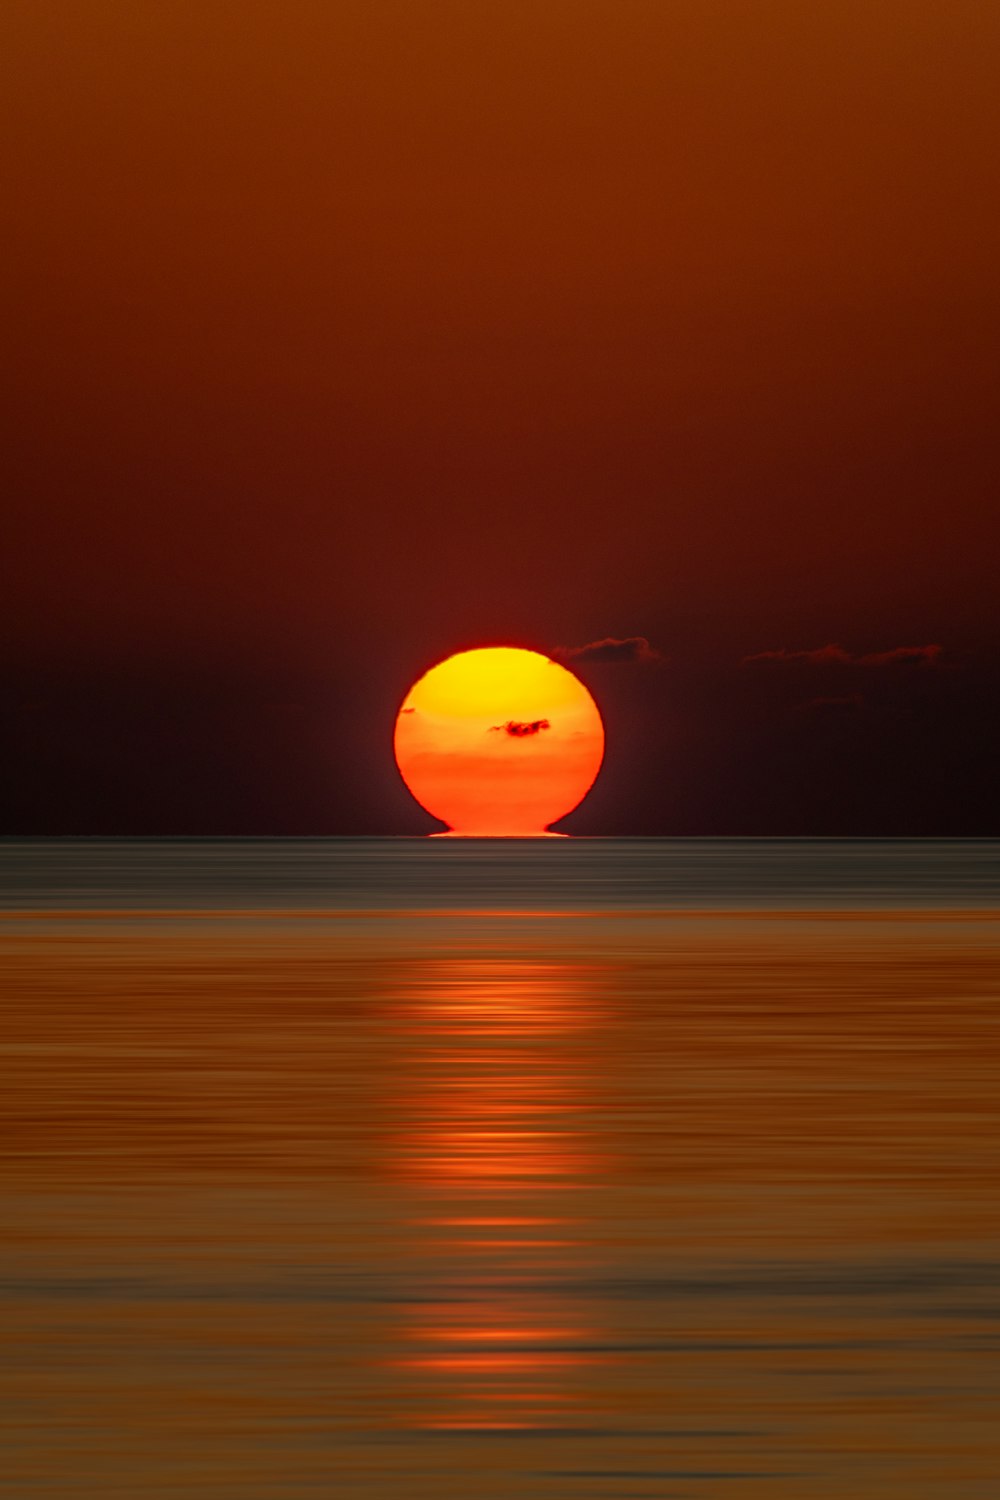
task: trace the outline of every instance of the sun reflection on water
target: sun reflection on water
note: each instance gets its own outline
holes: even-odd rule
[[[399,1132],[393,1143],[391,1169],[410,1191],[409,1250],[425,1268],[428,1298],[409,1305],[401,1338],[413,1350],[395,1361],[419,1383],[411,1404],[414,1425],[430,1429],[504,1430],[570,1424],[581,1417],[582,1391],[575,1374],[595,1362],[593,1312],[557,1286],[586,1257],[580,1233],[581,1193],[599,1161],[582,1116],[590,1081],[585,1060],[602,1019],[594,971],[585,965],[458,957],[429,960],[410,974],[397,996],[395,1021],[409,1041]]]

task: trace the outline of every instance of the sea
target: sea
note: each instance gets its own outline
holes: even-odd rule
[[[984,840],[361,839],[5,840],[0,843],[3,1183],[0,1303],[7,1352],[0,1373],[0,1494],[16,1500],[633,1500],[995,1500],[1000,1490],[1000,843]]]

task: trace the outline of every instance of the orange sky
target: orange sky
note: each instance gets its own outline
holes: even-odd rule
[[[326,690],[346,706],[335,735],[357,767],[383,729],[353,727],[376,701],[388,711],[420,670],[451,651],[497,639],[543,648],[640,633],[702,673],[754,653],[840,644],[861,655],[932,642],[959,656],[995,650],[997,267],[1000,235],[995,58],[1000,50],[1000,11],[971,0],[836,0],[814,7],[791,0],[434,0],[142,5],[83,0],[58,8],[9,0],[0,25],[6,371],[6,642],[19,703],[37,663],[131,704],[136,673],[170,704],[181,673],[184,703],[109,737],[155,747],[147,786],[164,787],[188,754],[202,779],[247,741],[242,724],[156,752],[199,697],[278,700],[300,700],[297,672],[328,673]],[[39,803],[79,784],[79,807],[102,802],[92,774],[60,760],[75,734],[62,688],[41,740],[52,767]],[[743,731],[713,711],[712,742],[743,743]],[[353,784],[329,804],[333,821],[359,803]],[[303,782],[277,747],[273,781]],[[677,728],[665,699],[653,715],[663,736]],[[92,724],[87,755],[99,766],[108,752]]]

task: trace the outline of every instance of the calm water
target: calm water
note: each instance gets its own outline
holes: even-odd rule
[[[770,1500],[995,1500],[999,1470],[1000,1282],[997,845],[989,843],[641,841],[450,842],[375,840],[4,844],[0,860],[4,979],[5,1244],[0,1292],[13,1355],[5,1364],[0,1492],[16,1497],[192,1497],[196,1500],[433,1500],[625,1500],[629,1497]]]

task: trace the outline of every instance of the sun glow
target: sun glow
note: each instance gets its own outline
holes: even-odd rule
[[[492,647],[458,653],[431,669],[411,688],[397,716],[394,745],[397,764],[412,795],[454,834],[468,836],[539,836],[576,806],[590,789],[600,768],[604,749],[604,727],[592,696],[574,674],[542,654],[518,648]]]

